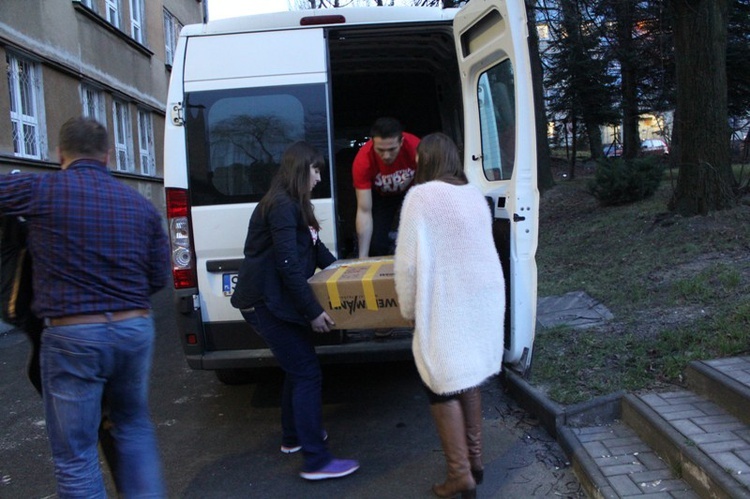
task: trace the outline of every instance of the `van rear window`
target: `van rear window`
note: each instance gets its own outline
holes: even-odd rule
[[[328,151],[326,93],[325,84],[300,85],[204,91],[187,93],[185,105],[187,144],[191,199],[192,206],[253,202],[259,201],[268,189],[271,179],[277,170],[283,152],[293,141],[306,140],[327,157]],[[330,175],[321,172],[322,181],[313,192],[314,198],[331,198]]]
[[[489,180],[509,180],[513,173],[515,157],[516,133],[515,89],[513,69],[510,60],[506,60],[501,63],[489,69],[481,74],[478,83],[479,108],[482,144],[482,154],[485,177]]]

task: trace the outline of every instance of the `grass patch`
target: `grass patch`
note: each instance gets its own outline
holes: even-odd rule
[[[539,248],[537,254],[539,296],[551,296],[582,290],[609,308],[616,318],[605,325],[583,330],[565,328],[537,329],[531,382],[558,403],[570,404],[620,390],[637,391],[661,389],[666,385],[682,385],[684,369],[690,361],[749,354],[750,347],[750,206],[742,204],[733,209],[704,216],[685,218],[665,211],[672,187],[669,181],[664,181],[653,197],[626,206],[602,207],[586,190],[586,178],[561,182],[541,197]]]

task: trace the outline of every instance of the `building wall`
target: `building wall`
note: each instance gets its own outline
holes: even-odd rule
[[[56,151],[58,129],[68,118],[83,114],[82,83],[95,88],[102,97],[102,122],[110,132],[110,141],[113,147],[109,165],[115,176],[136,188],[160,209],[164,210],[163,177],[163,134],[167,91],[171,70],[165,47],[164,8],[182,25],[202,22],[203,5],[201,0],[143,0],[142,32],[145,38],[140,43],[131,36],[131,0],[119,0],[119,29],[107,21],[105,0],[1,0],[0,21],[0,61],[7,61],[6,54],[10,53],[35,64],[38,70],[39,81],[35,86],[43,97],[43,107],[38,110],[39,130],[44,139],[36,157],[21,157],[14,150],[8,77],[0,78],[0,174],[16,168],[31,172],[55,171],[59,166]],[[128,104],[130,134],[129,143],[134,163],[134,172],[117,171],[115,149],[115,118],[113,109],[114,99]],[[141,167],[138,113],[139,109],[150,115],[152,136],[152,155],[156,170],[150,175],[142,174]]]

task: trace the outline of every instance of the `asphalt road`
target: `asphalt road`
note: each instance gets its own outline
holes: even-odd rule
[[[151,401],[170,498],[429,498],[431,484],[444,478],[445,465],[429,409],[412,363],[394,363],[370,365],[328,366],[324,368],[324,419],[332,452],[337,456],[358,459],[362,468],[348,478],[311,483],[298,477],[301,456],[280,454],[279,399],[282,376],[273,373],[263,382],[241,386],[223,386],[212,373],[189,370],[183,358],[175,331],[170,292],[162,292],[153,299],[158,333],[152,379]],[[485,481],[478,491],[478,497],[507,498],[546,497],[585,497],[558,444],[505,393],[497,380],[492,380],[483,388]],[[23,333],[0,327],[0,498],[55,498],[55,486],[41,402],[25,375],[26,360],[30,349]]]

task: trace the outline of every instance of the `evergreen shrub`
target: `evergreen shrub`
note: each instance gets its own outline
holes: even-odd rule
[[[588,182],[587,187],[589,191],[599,202],[603,206],[614,206],[627,204],[651,197],[659,187],[663,174],[663,164],[655,157],[645,157],[629,161],[620,158],[614,159],[603,159],[598,162],[594,178]]]

